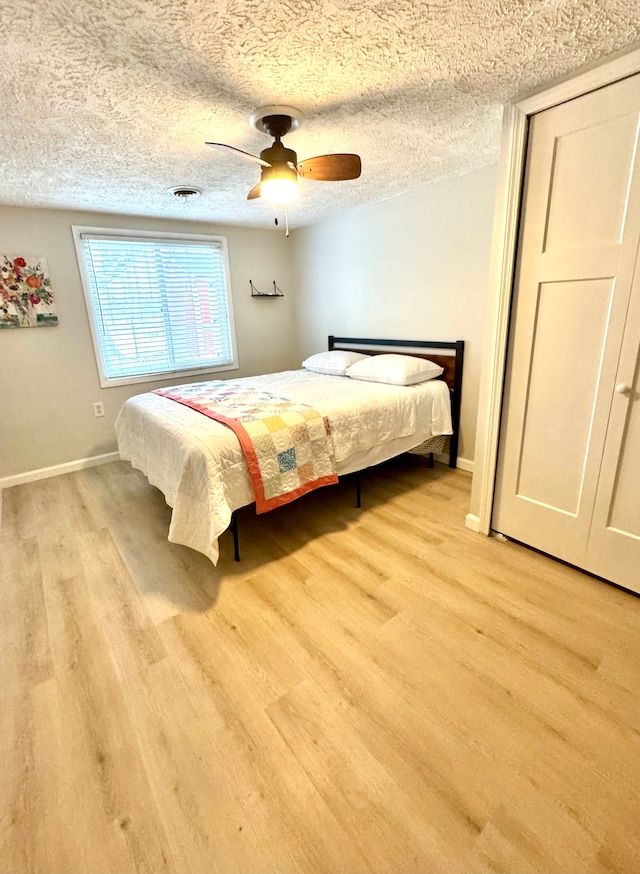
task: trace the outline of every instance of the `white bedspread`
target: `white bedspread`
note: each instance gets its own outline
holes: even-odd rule
[[[206,555],[216,565],[219,555],[217,538],[230,524],[232,511],[254,501],[249,475],[239,442],[232,430],[190,408],[151,392],[130,398],[124,405],[115,424],[120,456],[145,474],[149,482],[160,489],[173,509],[169,533],[169,541],[188,546]],[[429,437],[452,433],[448,387],[442,380],[432,380],[415,386],[399,387],[298,370],[238,379],[232,382],[266,391],[313,407],[330,419],[337,472],[345,474],[379,463],[414,447]]]

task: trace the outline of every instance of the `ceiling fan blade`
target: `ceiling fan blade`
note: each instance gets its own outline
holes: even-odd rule
[[[268,162],[259,157],[253,155],[247,152],[232,146],[222,143],[206,142],[205,144],[215,148],[229,150],[246,159],[265,167],[271,166]]]
[[[247,200],[255,199],[261,197],[261,190],[260,192],[261,183],[258,184],[252,188],[247,196]]]
[[[330,154],[309,158],[297,164],[297,171],[301,177],[321,181],[340,181],[358,178],[361,173],[361,158],[355,154]]]

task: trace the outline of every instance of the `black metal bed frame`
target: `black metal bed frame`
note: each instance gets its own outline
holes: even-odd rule
[[[464,341],[416,341],[406,340],[338,337],[330,334],[328,340],[328,351],[340,348],[344,348],[354,351],[362,351],[370,354],[381,353],[402,349],[406,350],[403,354],[415,354],[419,357],[429,358],[446,367],[445,371],[440,378],[447,382],[450,390],[453,433],[450,439],[449,467],[453,468],[457,466],[464,353]],[[240,562],[238,517],[237,511],[233,511],[229,528],[233,535],[234,553],[234,560]],[[360,471],[347,475],[356,482],[356,507],[361,508],[361,484]],[[408,350],[454,350],[452,355],[428,354]],[[429,458],[429,466],[433,467],[433,453]],[[449,367],[452,357],[454,361],[453,368]],[[388,348],[370,349],[375,346]]]
[[[409,349],[455,350],[453,355],[426,355],[422,353],[421,357],[430,358],[441,364],[443,358],[454,358],[453,377],[449,377],[450,371],[446,371],[440,378],[446,381],[449,386],[451,397],[451,409],[453,433],[450,439],[449,467],[453,468],[457,467],[463,370],[465,340],[451,341],[419,341],[388,339],[352,338],[329,335],[328,340],[328,349],[347,348],[352,351],[358,351],[358,347],[363,347],[362,352],[373,353],[379,353],[390,352],[389,348],[372,350],[368,348],[372,346]],[[413,354],[408,351],[404,354]]]

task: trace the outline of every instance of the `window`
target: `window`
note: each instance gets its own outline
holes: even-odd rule
[[[151,233],[74,227],[73,231],[90,318],[95,351],[102,386],[157,380],[180,373],[184,375],[237,368],[236,350],[225,238]]]

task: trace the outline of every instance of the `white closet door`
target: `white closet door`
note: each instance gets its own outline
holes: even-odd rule
[[[640,176],[637,150],[640,101],[640,76],[635,76],[537,115],[531,120],[523,213],[509,351],[493,521],[494,529],[584,568],[603,450],[612,403],[640,233]]]
[[[616,380],[616,386],[613,397],[585,564],[586,569],[640,593],[640,388],[639,381],[640,359],[640,255],[636,262],[634,285]]]

